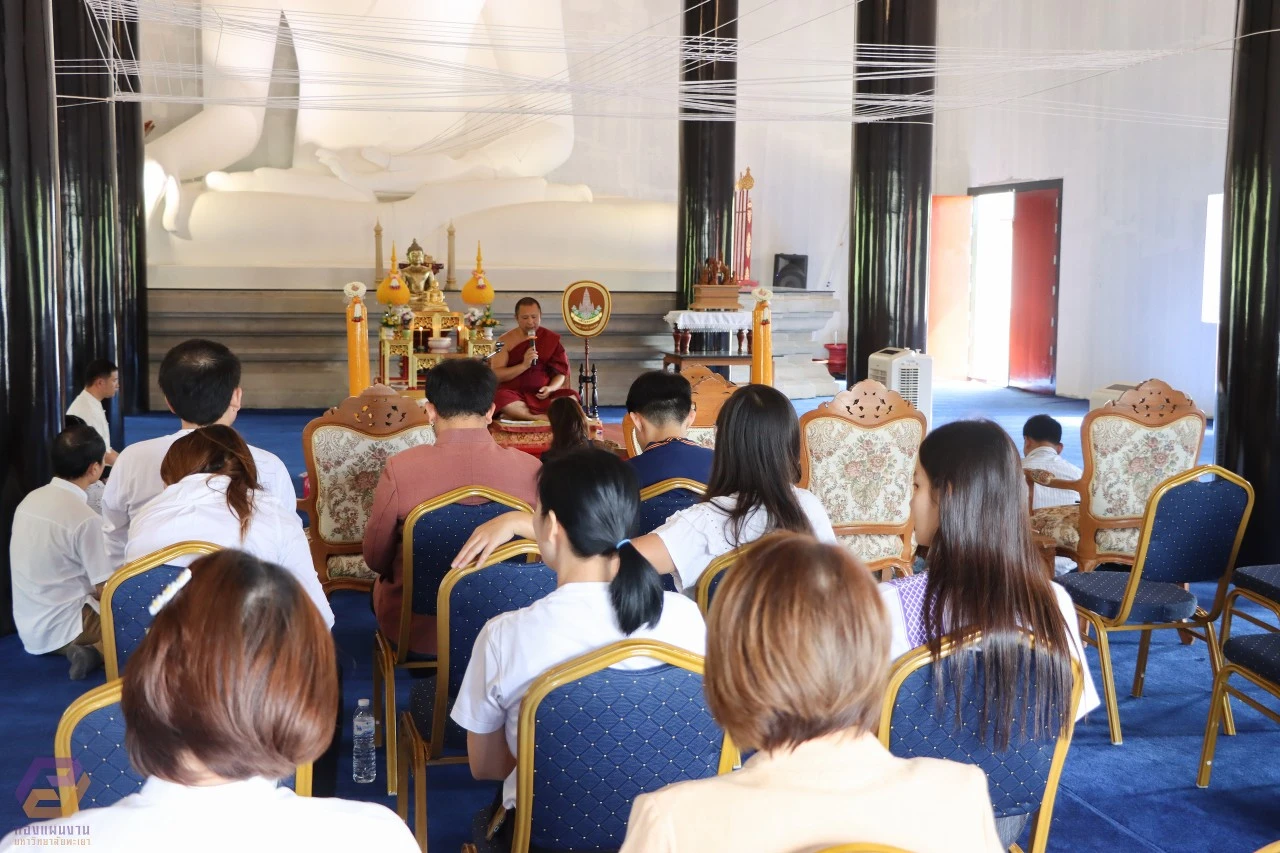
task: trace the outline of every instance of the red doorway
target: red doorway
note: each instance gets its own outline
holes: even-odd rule
[[[1058,186],[1038,189],[1016,190],[1013,226],[1012,279],[1010,312],[1009,385],[1033,392],[1054,393],[1056,386],[1056,359],[1061,190],[1060,181]]]

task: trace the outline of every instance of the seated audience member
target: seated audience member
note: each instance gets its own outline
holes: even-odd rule
[[[686,439],[686,435],[695,415],[690,384],[680,373],[655,370],[641,374],[631,385],[626,402],[626,408],[636,424],[637,435],[643,452],[629,461],[636,470],[641,489],[667,479],[684,478],[705,484],[710,480],[713,452]]]
[[[503,492],[533,505],[539,461],[523,451],[498,446],[487,429],[493,415],[497,379],[485,363],[469,359],[446,360],[428,372],[425,388],[427,412],[436,433],[435,444],[413,447],[389,458],[376,490],[363,541],[363,558],[377,576],[372,600],[380,627],[387,637],[398,637],[401,608],[402,572],[402,530],[405,519],[418,504],[464,486],[478,486]],[[436,653],[436,618],[414,614],[410,650],[422,654]]]
[[[533,681],[545,671],[571,659],[628,638],[659,640],[701,655],[705,645],[705,626],[697,607],[681,595],[663,592],[658,574],[627,539],[638,523],[639,499],[633,471],[614,454],[595,449],[581,449],[544,464],[537,479],[538,499],[531,532],[538,543],[542,559],[557,573],[557,590],[530,606],[491,619],[479,634],[451,716],[467,733],[468,761],[476,779],[504,780],[500,804],[507,809],[515,807],[517,734],[521,701]],[[642,668],[653,664],[637,659],[622,666]],[[504,825],[508,830],[515,822],[508,817]]]
[[[1062,425],[1049,415],[1040,414],[1032,417],[1025,423],[1023,431],[1024,443],[1024,456],[1022,463],[1023,469],[1048,471],[1056,479],[1071,481],[1083,477],[1083,470],[1062,458]],[[1080,495],[1074,491],[1050,488],[1036,484],[1034,488],[1032,505],[1034,509],[1079,503]]]
[[[575,398],[562,397],[553,400],[546,413],[552,431],[552,442],[549,448],[542,454],[541,459],[545,462],[577,449],[588,447],[609,450],[608,446],[591,438],[591,428],[587,416]]]
[[[315,571],[306,537],[296,512],[283,509],[263,493],[253,457],[242,437],[231,427],[216,424],[198,429],[173,442],[161,465],[161,476],[166,488],[133,516],[124,558],[130,562],[183,541],[196,540],[242,550],[262,560],[281,566],[297,578],[330,628],[335,618]],[[170,560],[173,565],[188,565],[196,556],[187,555]]]
[[[170,349],[159,367],[159,384],[170,410],[181,420],[181,429],[172,434],[135,443],[120,452],[102,499],[102,509],[106,532],[108,558],[114,568],[122,565],[132,517],[166,487],[160,476],[161,463],[173,443],[196,428],[213,424],[232,426],[241,407],[241,366],[237,357],[223,344],[193,338]],[[296,511],[296,494],[292,478],[279,458],[269,452],[250,446],[258,479],[269,498],[288,511]]]
[[[91,484],[86,488],[87,498],[87,505],[100,517],[102,512],[101,505],[102,496],[105,489],[105,483],[102,478]],[[64,431],[76,426],[89,426],[84,419],[74,415],[67,415],[64,419]],[[102,477],[106,478],[109,472],[105,467]],[[104,446],[109,449],[109,445],[104,441]]]
[[[28,494],[15,510],[10,547],[14,621],[25,650],[31,654],[61,653],[70,661],[70,679],[80,680],[102,664],[98,595],[112,571],[106,556],[101,519],[87,504],[87,490],[101,478],[106,445],[95,430],[83,423],[69,427],[56,437],[51,453],[55,478]]]
[[[107,448],[105,463],[109,466],[114,465],[118,454],[111,447],[110,431],[103,402],[115,396],[119,389],[118,370],[115,364],[105,359],[95,359],[86,367],[82,392],[73,400],[66,413],[82,420],[98,432]]]
[[[977,767],[929,758],[895,758],[880,743],[876,734],[890,665],[888,621],[869,572],[843,549],[790,533],[774,533],[761,540],[721,583],[709,617],[704,690],[713,715],[740,748],[758,750],[741,769],[727,775],[675,784],[635,800],[622,853],[698,853],[715,850],[768,853],[817,849],[852,842],[871,842],[920,853],[996,853],[999,849],[985,775]]]
[[[801,474],[798,418],[789,400],[778,390],[764,385],[747,385],[730,397],[717,417],[717,442],[705,500],[674,514],[654,532],[635,538],[635,548],[662,573],[675,573],[679,587],[692,597],[697,581],[712,560],[777,529],[811,534],[821,541],[833,544],[837,541],[825,509],[813,494],[796,486]],[[455,567],[483,558],[514,536],[530,537],[533,522],[527,513],[512,512],[478,526],[455,560]]]
[[[314,761],[330,744],[339,689],[334,643],[304,591],[290,573],[242,552],[229,550],[195,560],[190,580],[159,612],[123,674],[122,708],[129,761],[146,780],[141,790],[108,807],[87,809],[44,824],[41,834],[56,834],[60,826],[90,839],[93,850],[151,853],[180,849],[193,853],[237,850],[264,853],[286,850],[342,851],[364,849],[390,853],[417,853],[417,846],[406,825],[384,806],[338,799],[301,797],[276,784],[302,764]]]

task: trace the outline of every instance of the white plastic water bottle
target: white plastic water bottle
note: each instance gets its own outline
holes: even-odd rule
[[[363,698],[358,700],[358,706],[354,717],[353,730],[353,780],[358,783],[371,783],[375,781],[377,773],[376,758],[374,743],[375,723],[370,707],[370,700]]]

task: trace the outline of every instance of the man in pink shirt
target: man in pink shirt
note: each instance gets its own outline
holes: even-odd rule
[[[436,432],[436,444],[415,447],[390,457],[376,489],[373,506],[363,539],[363,557],[370,568],[378,574],[373,593],[374,610],[382,631],[390,638],[398,635],[402,596],[402,530],[405,519],[418,504],[461,487],[480,486],[503,492],[532,504],[536,503],[536,479],[540,464],[534,457],[519,450],[498,447],[486,429],[493,416],[497,379],[493,371],[482,361],[467,359],[444,360],[429,372],[426,382],[427,411]],[[414,615],[410,647],[415,654],[436,653],[436,620],[432,616]]]

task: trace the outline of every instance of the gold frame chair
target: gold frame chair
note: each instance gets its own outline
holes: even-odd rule
[[[420,503],[408,514],[403,525],[401,538],[402,570],[401,606],[397,641],[394,650],[379,626],[375,630],[373,669],[372,711],[375,721],[382,721],[381,737],[375,736],[375,744],[385,745],[388,796],[395,795],[398,777],[398,760],[400,753],[397,742],[397,722],[395,680],[395,669],[436,669],[439,660],[409,661],[413,613],[413,530],[419,520],[434,511],[469,498],[479,498],[525,512],[532,512],[532,508],[525,502],[511,495],[482,486],[464,486]]]
[[[1223,667],[1221,647],[1217,642],[1213,625],[1223,610],[1226,592],[1230,584],[1239,550],[1254,506],[1254,490],[1246,480],[1216,465],[1198,466],[1169,478],[1157,486],[1148,500],[1141,523],[1139,539],[1127,585],[1116,616],[1108,618],[1075,604],[1075,609],[1082,622],[1093,630],[1081,630],[1081,641],[1098,648],[1104,697],[1112,745],[1123,744],[1108,636],[1110,632],[1142,630],[1131,696],[1141,698],[1152,630],[1177,629],[1181,635],[1199,638],[1208,643],[1211,668],[1215,681]],[[1198,604],[1193,618],[1179,622],[1126,624],[1137,595],[1150,542],[1150,538],[1160,500],[1174,488],[1200,479],[1210,473],[1245,489],[1247,499],[1228,563],[1219,582],[1212,609],[1207,611]],[[1224,721],[1228,734],[1235,735],[1234,721],[1229,706],[1224,704]]]
[[[426,767],[436,765],[467,763],[468,756],[443,756],[444,734],[447,723],[448,687],[447,678],[452,652],[450,644],[450,596],[459,580],[493,565],[521,556],[533,563],[540,554],[537,543],[531,540],[517,540],[495,549],[487,560],[451,570],[442,581],[437,599],[437,671],[430,742],[423,739],[409,711],[400,712],[400,724],[405,727],[405,736],[400,738],[397,789],[397,814],[407,823],[409,810],[408,795],[410,776],[412,771],[415,837],[422,851],[427,851]]]
[[[1050,832],[1052,816],[1062,772],[1074,731],[1076,714],[1083,691],[1083,671],[1080,663],[1072,658],[1072,689],[1068,708],[1063,711],[1063,729],[1056,742],[1044,793],[1039,810],[1032,816],[1029,848],[1027,853],[1044,853]],[[878,736],[885,749],[889,750],[893,714],[899,690],[909,676],[935,661],[927,645],[918,647],[900,657],[892,666],[883,701]],[[979,632],[974,631],[963,635],[943,638],[939,660],[980,644],[982,638]],[[1010,853],[1024,853],[1018,844],[1012,844],[1009,849]],[[1034,638],[1028,635],[1028,642],[1034,643]]]
[[[1280,685],[1224,658],[1220,646],[1218,654],[1222,664],[1214,679],[1210,708],[1203,740],[1196,784],[1201,789],[1209,786],[1219,726],[1226,728],[1230,719],[1230,698],[1234,696],[1276,723],[1280,723],[1280,714],[1228,683],[1231,674],[1238,675],[1260,689],[1280,700]],[[1235,600],[1242,597],[1264,608],[1280,621],[1280,603],[1237,587],[1228,595],[1223,611],[1220,641],[1224,647],[1229,639],[1233,616],[1241,617],[1269,629],[1270,633],[1279,633],[1275,627],[1234,609]],[[1258,852],[1273,850],[1280,853],[1280,841]],[[1235,734],[1233,728],[1227,728],[1227,735]]]
[[[688,478],[677,477],[666,479],[652,484],[640,490],[640,501],[643,502],[659,495],[678,489],[682,489],[693,492],[701,496],[705,496],[707,488],[706,484]]]
[[[625,640],[575,658],[547,671],[532,683],[522,701],[518,727],[517,784],[517,801],[514,831],[511,853],[528,853],[531,839],[533,795],[532,791],[535,753],[534,730],[537,710],[542,700],[555,689],[631,658],[642,657],[673,665],[700,675],[704,675],[704,658],[669,644],[651,640]],[[730,772],[740,761],[739,752],[725,732],[718,770],[720,775]]]
[[[695,590],[697,604],[705,619],[710,611],[711,585],[715,577],[723,573],[733,566],[741,557],[745,555],[753,543],[747,543],[724,554],[712,560],[697,581]]]
[[[54,759],[72,760],[72,737],[75,727],[90,713],[121,702],[122,684],[121,680],[113,680],[92,689],[73,700],[63,713],[57,726],[54,742]],[[61,813],[64,818],[73,815],[79,810],[79,792],[76,779],[59,771],[57,775]],[[295,772],[295,793],[300,796],[311,797],[313,764],[308,763],[298,766]]]
[[[120,672],[115,635],[115,618],[111,606],[115,592],[122,583],[155,568],[166,564],[173,558],[188,555],[207,555],[223,550],[223,546],[199,540],[188,540],[161,549],[124,565],[113,573],[105,583],[100,601],[100,612],[105,675],[108,682],[120,679]]]

